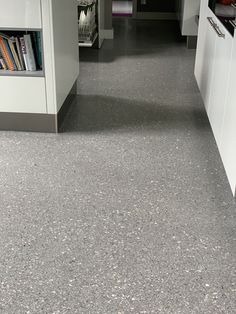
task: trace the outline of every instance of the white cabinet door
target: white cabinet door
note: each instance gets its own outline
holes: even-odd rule
[[[232,60],[230,70],[230,77],[229,84],[228,95],[225,107],[224,118],[222,130],[222,135],[220,149],[222,158],[225,168],[233,193],[235,194],[236,186],[236,90],[235,86],[236,78],[236,36],[233,40],[233,47]]]
[[[212,80],[210,101],[209,102],[208,114],[209,118],[215,138],[220,150],[223,121],[223,117],[226,101],[229,83],[229,76],[230,70],[232,49],[233,43],[233,38],[218,20],[215,17],[214,21],[217,23],[219,31],[226,37],[221,37],[218,35],[216,35],[216,47],[214,57],[214,67]]]
[[[0,76],[0,87],[1,93],[0,112],[30,113],[47,113],[46,93],[45,84],[45,77],[36,77],[4,76]]]
[[[14,0],[0,0],[0,9],[1,7],[0,16],[0,28],[2,29],[6,28],[6,29],[10,28],[18,29],[16,28],[23,29],[28,29],[32,28],[34,29],[38,29],[42,27],[41,18],[41,0],[22,0],[18,1]]]
[[[200,21],[199,34],[196,59],[195,68],[195,74],[196,78],[207,112],[209,108],[210,102],[211,88],[213,75],[214,63],[214,59],[216,38],[216,34],[214,30],[209,21],[209,18],[214,18],[214,14],[209,9],[204,7],[206,5],[206,1],[202,1],[201,14]]]
[[[199,86],[200,84],[202,73],[203,63],[204,57],[203,52],[204,54],[204,47],[206,39],[206,31],[207,27],[208,27],[206,18],[207,14],[207,7],[205,2],[201,0],[201,4],[199,20],[198,37],[196,54],[195,67],[194,73],[198,84]]]
[[[47,87],[47,94],[48,112],[53,114],[58,113],[78,77],[79,71],[78,40],[78,28],[77,3],[73,0],[51,0],[50,3],[47,1],[42,1],[43,23],[44,49],[45,53],[45,68]]]

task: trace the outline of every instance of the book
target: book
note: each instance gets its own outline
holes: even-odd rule
[[[15,37],[15,40],[17,52],[19,58],[20,66],[21,64],[21,69],[23,70],[27,69],[25,67],[22,51],[20,45],[19,38],[17,37]]]
[[[32,35],[32,44],[35,57],[36,65],[37,69],[42,70],[42,51],[41,40],[41,36],[40,32],[33,32]]]
[[[1,45],[0,46],[0,56],[2,68],[4,69],[3,64],[3,62],[6,66],[6,71],[8,69],[6,63],[4,56],[4,54],[2,50]]]
[[[36,65],[35,58],[32,46],[31,36],[29,34],[25,34],[27,35],[24,35],[25,46],[26,50],[26,55],[28,67],[29,72],[30,71],[35,71],[37,70]]]
[[[33,71],[42,70],[43,66],[42,61],[42,52],[41,33],[38,31],[25,31],[17,30],[13,31],[7,30],[3,32],[5,33],[0,32],[0,60],[1,58],[0,67],[1,70],[21,71],[25,70],[28,71]]]
[[[10,37],[7,35],[1,32],[0,33],[0,37],[1,37],[8,40]]]
[[[8,43],[11,50],[12,55],[15,63],[16,65],[17,70],[20,71],[22,70],[18,56],[14,45],[15,41],[14,37],[10,37],[12,38],[8,39]]]
[[[36,32],[37,44],[38,59],[40,70],[42,70],[43,66],[43,62],[42,57],[43,53],[42,48],[42,43],[41,34],[40,32]]]
[[[25,43],[24,37],[20,37],[20,45],[23,57],[24,63],[25,63],[25,67],[28,72],[29,69],[28,61],[27,57],[27,53]]]
[[[9,39],[3,39],[5,43],[6,48],[8,53],[8,55],[14,67],[14,71],[18,70],[17,69],[16,63],[11,50],[9,42],[10,42]]]
[[[0,51],[0,69],[5,70],[7,70],[7,67],[1,52],[1,48]]]
[[[9,48],[7,43],[7,39],[6,39],[1,36],[0,37],[0,46],[1,52],[8,69],[12,71],[14,71],[15,68],[10,55],[9,52]]]
[[[1,49],[0,52],[0,69],[3,70],[7,70],[7,67],[1,52]]]

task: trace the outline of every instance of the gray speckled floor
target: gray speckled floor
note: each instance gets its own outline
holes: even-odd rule
[[[0,310],[1,314],[41,314],[79,313],[124,314],[135,313],[186,314],[197,313],[201,314],[236,313],[236,209],[212,134],[193,76],[194,51],[186,51],[184,42],[179,39],[177,23],[171,22],[137,22],[115,20],[116,41],[105,44],[102,50],[82,50],[81,55],[81,76],[79,86],[80,95],[64,126],[64,134],[54,135],[1,132],[0,137]]]

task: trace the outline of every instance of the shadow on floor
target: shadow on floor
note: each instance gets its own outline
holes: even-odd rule
[[[74,105],[66,118],[62,131],[67,132],[91,132],[113,130],[131,129],[138,130],[136,129],[150,128],[161,132],[172,129],[183,129],[187,127],[192,128],[194,124],[195,129],[209,128],[208,120],[203,107],[197,107],[178,105],[174,104],[154,103],[111,97],[96,95],[79,95]]]

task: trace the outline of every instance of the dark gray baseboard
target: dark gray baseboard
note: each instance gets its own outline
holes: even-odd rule
[[[63,104],[57,115],[57,132],[59,132],[65,118],[71,106],[75,100],[77,96],[77,80],[76,80],[71,90]]]
[[[21,131],[38,132],[53,133],[57,132],[56,117],[56,115],[50,114],[45,114],[23,113],[13,113],[3,112],[5,113],[0,113],[0,130],[13,131]]]
[[[196,49],[197,45],[197,36],[187,36],[187,48],[190,49]]]
[[[66,115],[77,94],[77,80],[73,86],[70,92],[58,113],[59,114],[44,114],[26,113],[22,113],[0,112],[0,130],[13,131],[41,132],[46,133],[58,133]]]

